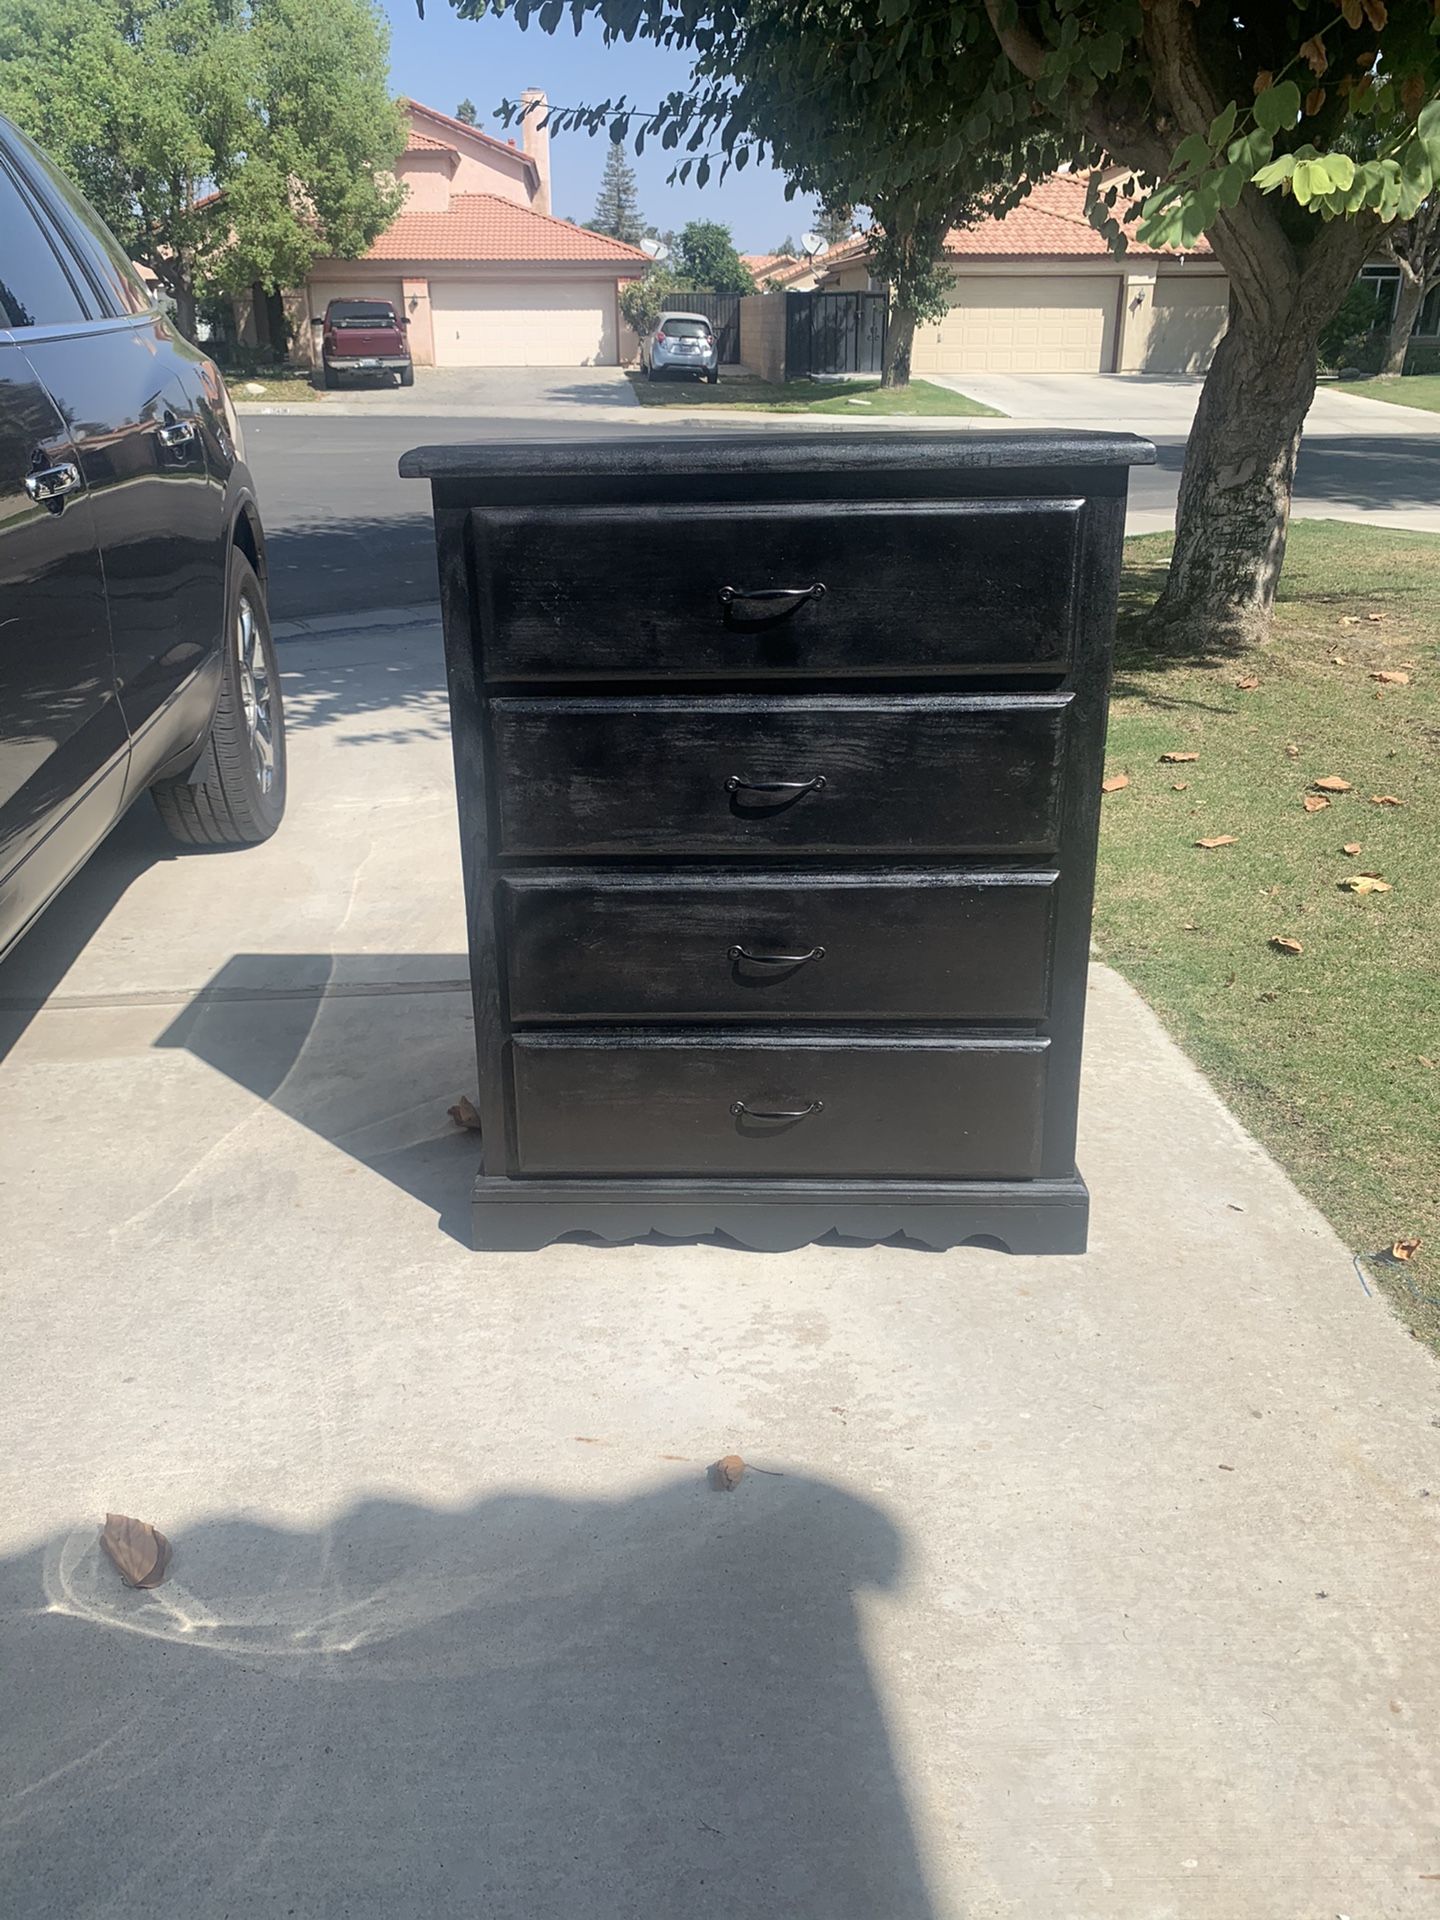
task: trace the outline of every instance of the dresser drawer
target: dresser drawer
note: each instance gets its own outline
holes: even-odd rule
[[[744,855],[863,852],[942,855],[1003,851],[1027,857],[1052,850],[1058,833],[1065,725],[1070,695],[857,699],[497,699],[490,705],[501,855]]]
[[[479,510],[471,517],[479,567],[488,588],[480,608],[485,676],[533,681],[614,678],[700,679],[806,675],[930,675],[991,671],[1060,673],[1070,661],[1073,643],[1074,564],[1081,507],[1077,500],[1040,498],[888,503],[862,501]],[[793,601],[750,596],[823,588]]]
[[[1046,1015],[1056,872],[727,875],[722,878],[565,872],[513,876],[500,881],[511,1018],[517,1021],[883,1019],[1023,1021]]]
[[[567,1036],[520,1034],[513,1038],[514,1113],[519,1174],[817,1176],[878,1179],[1029,1178],[1039,1169],[1047,1041],[1007,1037],[832,1042],[764,1037]]]

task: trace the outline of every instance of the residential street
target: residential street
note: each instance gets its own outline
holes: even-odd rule
[[[312,406],[281,414],[247,411],[243,427],[270,538],[275,617],[302,618],[329,612],[432,604],[435,596],[428,487],[397,478],[399,454],[426,442],[746,431],[827,432],[855,423],[739,413],[692,416],[617,407],[614,377],[581,379],[512,372],[467,377],[472,409],[426,416],[399,410],[410,395],[379,393],[347,401],[343,415]],[[1329,395],[1324,428],[1308,436],[1302,449],[1295,512],[1300,515],[1352,518],[1440,532],[1440,420],[1406,410]],[[1160,464],[1132,474],[1130,530],[1153,531],[1171,524],[1184,450],[1173,395],[1155,410],[1172,431],[1156,434]],[[1095,427],[1094,403],[1083,386],[1072,424]],[[1109,423],[1145,433],[1145,409],[1130,398],[1131,416]],[[1030,405],[1050,405],[1043,383],[1029,383]],[[940,419],[899,430],[928,431],[957,424]],[[1028,418],[1002,422],[976,421],[974,428],[1035,424]],[[1355,408],[1356,432],[1336,431],[1348,418],[1345,408]],[[373,398],[384,406],[367,417],[360,409]],[[1018,382],[1011,377],[1006,397],[1015,406]]]
[[[1022,1920],[1431,1915],[1437,1637],[1426,1630],[1440,1473],[1440,1375],[1307,1206],[1113,973],[1094,970],[1079,1162],[1094,1190],[1092,1251],[1081,1259],[822,1243],[779,1257],[719,1245],[557,1246],[535,1255],[475,1255],[465,1243],[476,1142],[445,1115],[474,1077],[457,839],[438,631],[363,620],[283,642],[292,754],[292,809],[279,836],[250,854],[180,853],[142,805],[0,970],[0,1227],[9,1442],[0,1470],[0,1655],[17,1785],[5,1798],[9,1902],[18,1915],[158,1915],[631,1920]],[[153,1594],[126,1589],[95,1543],[107,1509],[152,1519],[175,1541],[173,1575]],[[736,1451],[754,1468],[730,1495],[707,1489],[705,1464]]]

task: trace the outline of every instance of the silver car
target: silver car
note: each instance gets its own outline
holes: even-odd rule
[[[667,373],[687,373],[713,384],[718,381],[718,348],[709,318],[700,314],[677,311],[662,314],[654,328],[641,343],[641,364],[647,378],[652,381]]]

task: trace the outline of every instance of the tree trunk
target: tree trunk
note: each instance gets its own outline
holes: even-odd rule
[[[289,342],[283,295],[280,289],[272,286],[265,289],[264,297],[266,341],[277,359],[284,359],[288,352]]]
[[[1391,324],[1382,372],[1382,377],[1396,377],[1403,374],[1410,337],[1424,297],[1424,287],[1418,277],[1402,264],[1395,309]]]
[[[197,304],[194,290],[187,278],[180,276],[173,280],[171,289],[175,304],[174,322],[177,329],[187,341],[195,343],[197,330]]]
[[[1293,482],[1303,422],[1316,386],[1319,321],[1303,326],[1295,313],[1290,326],[1277,334],[1253,325],[1232,293],[1229,324],[1205,382],[1187,448],[1178,502],[1175,543],[1167,585],[1147,620],[1147,634],[1158,646],[1211,653],[1254,646],[1267,638],[1275,592],[1283,561]]]
[[[911,361],[916,323],[914,312],[896,300],[889,316],[881,384],[883,389],[897,389],[907,387],[911,376]]]

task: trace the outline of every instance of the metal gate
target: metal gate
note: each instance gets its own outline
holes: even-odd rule
[[[887,295],[869,292],[793,292],[786,295],[786,378],[801,378],[814,374],[879,374],[883,369],[887,324]]]
[[[681,290],[675,297],[675,311],[683,310],[705,315],[710,321],[717,342],[720,364],[738,364],[740,360],[740,296],[736,294],[722,294]]]

